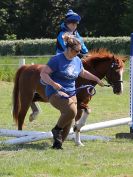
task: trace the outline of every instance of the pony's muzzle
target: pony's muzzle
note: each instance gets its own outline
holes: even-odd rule
[[[123,93],[123,83],[121,81],[119,84],[115,84],[113,87],[113,91],[115,95],[116,94],[119,95]]]

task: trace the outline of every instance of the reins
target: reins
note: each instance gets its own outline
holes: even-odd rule
[[[62,98],[63,98],[67,99],[72,97],[73,96],[74,96],[78,93],[83,89],[87,89],[87,91],[90,96],[94,96],[96,94],[96,90],[94,86],[90,85],[83,85],[79,87],[72,91],[71,90],[72,94],[70,94],[67,96],[64,95],[59,92],[61,91],[67,94],[68,94],[65,88],[63,87],[59,90],[57,90],[57,94]],[[40,79],[40,82],[42,85],[46,85],[46,83],[44,83],[42,79]]]
[[[67,94],[67,90],[66,92],[65,88],[62,87],[59,91],[57,91],[58,95],[62,98],[63,98],[67,99],[72,97],[73,96],[74,96],[78,93],[83,89],[87,89],[87,91],[90,96],[94,96],[96,94],[96,90],[94,86],[90,85],[81,85],[83,86],[79,87],[72,91],[70,91],[74,93],[67,95],[69,96],[65,96],[58,92],[60,91],[62,91]]]

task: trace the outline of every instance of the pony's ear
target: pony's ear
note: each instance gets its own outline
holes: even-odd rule
[[[82,58],[82,59],[86,59],[90,56],[88,52],[87,54],[84,54]]]
[[[124,63],[128,60],[129,60],[129,56],[127,55],[117,55],[119,59],[120,58]]]
[[[129,56],[125,55],[124,56],[120,56],[122,60],[124,63],[129,60]]]
[[[129,55],[128,57],[127,55],[123,57],[122,60],[124,63],[128,60],[129,60]]]
[[[112,59],[115,60],[115,56],[113,55],[112,54]]]

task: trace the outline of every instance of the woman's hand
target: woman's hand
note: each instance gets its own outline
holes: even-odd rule
[[[55,90],[60,90],[62,87],[60,84],[56,83],[55,82],[53,86]]]
[[[104,84],[102,80],[98,79],[98,81],[97,82],[99,86],[104,87],[105,84]]]

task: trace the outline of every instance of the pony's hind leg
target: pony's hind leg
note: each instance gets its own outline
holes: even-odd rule
[[[31,122],[36,119],[38,115],[40,112],[40,107],[38,103],[32,102],[31,105],[32,112],[29,117],[29,121]]]
[[[26,112],[22,110],[21,110],[18,115],[18,119],[19,117],[18,122],[18,130],[22,130],[24,122],[25,116],[26,116]]]
[[[18,115],[18,130],[22,130],[24,122],[25,117],[30,106],[32,101],[32,97],[34,96],[31,95],[26,96],[20,97],[21,104],[21,108]]]
[[[41,109],[38,103],[36,102],[39,101],[44,101],[43,98],[44,97],[42,97],[36,92],[35,91],[31,104],[30,108],[31,107],[32,112],[29,117],[29,121],[31,122],[36,119],[38,115],[41,111]],[[44,96],[44,88],[38,93],[41,93],[42,92]]]

